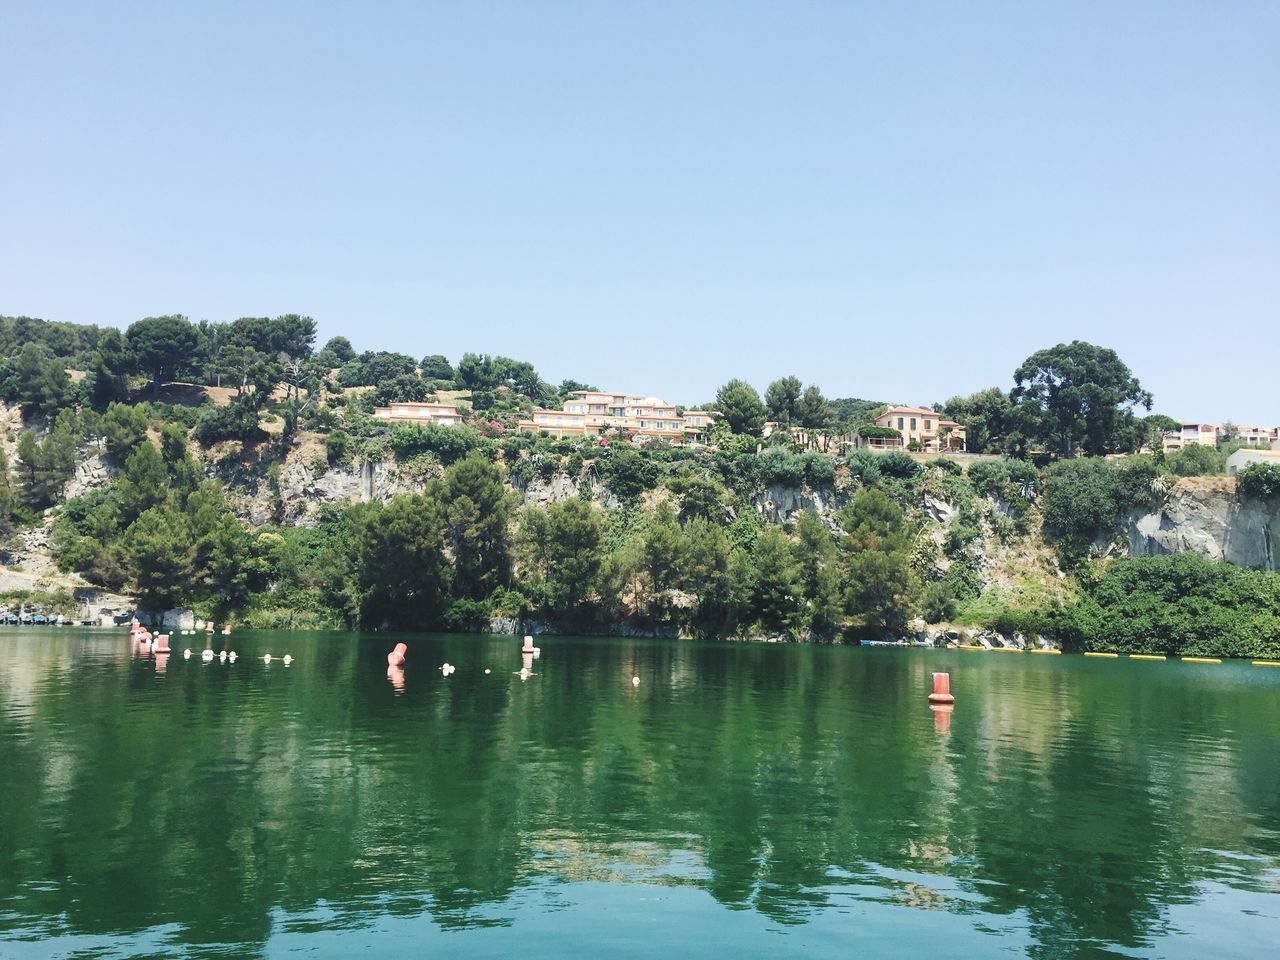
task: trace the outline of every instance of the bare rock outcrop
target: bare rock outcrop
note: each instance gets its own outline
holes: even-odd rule
[[[1130,556],[1144,556],[1182,552],[1195,552],[1216,560],[1224,559],[1239,566],[1276,571],[1276,539],[1280,532],[1280,503],[1238,498],[1231,483],[1179,483],[1173,487],[1158,509],[1131,514],[1127,530]]]

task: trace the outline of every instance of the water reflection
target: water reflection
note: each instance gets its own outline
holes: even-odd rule
[[[472,637],[412,639],[415,663],[456,663],[452,678],[431,667],[384,668],[386,642],[321,634],[288,638],[304,655],[286,672],[258,659],[280,636],[238,636],[240,662],[146,656],[121,637],[50,634],[8,640],[0,653],[0,935],[88,937],[91,944],[132,943],[140,951],[225,944],[260,953],[275,939],[429,917],[437,928],[480,931],[534,924],[546,910],[573,927],[588,924],[580,898],[611,902],[618,889],[663,890],[668,910],[709,895],[721,910],[690,906],[687,923],[728,936],[748,928],[744,912],[783,929],[840,929],[881,930],[887,944],[910,944],[926,915],[954,918],[970,934],[1008,939],[1039,958],[1166,948],[1187,933],[1171,916],[1224,909],[1242,945],[1257,925],[1275,921],[1280,855],[1280,683],[1229,665],[1210,678],[1162,665],[856,651],[629,641],[545,641],[537,672],[523,673],[517,643]],[[960,707],[923,712],[932,669],[949,668]],[[648,931],[650,947],[676,934]],[[1228,955],[1231,932],[1213,941]]]

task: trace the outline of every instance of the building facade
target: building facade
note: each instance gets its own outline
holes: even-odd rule
[[[901,435],[900,447],[906,448],[916,443],[924,452],[962,452],[966,450],[966,429],[958,422],[947,419],[932,409],[906,406],[891,406],[874,421],[876,426],[897,430]]]
[[[1280,449],[1239,449],[1226,458],[1225,467],[1227,475],[1234,476],[1247,465],[1259,463],[1270,463],[1280,465]]]
[[[715,412],[699,410],[679,412],[676,406],[651,396],[596,391],[574,391],[567,399],[562,410],[539,408],[518,423],[521,430],[546,432],[559,438],[578,436],[596,436],[612,430],[629,436],[666,439],[676,444],[705,441],[716,416]]]
[[[433,423],[449,426],[456,425],[462,421],[462,415],[456,406],[436,403],[414,402],[401,402],[374,409],[374,417],[381,420],[422,424]]]
[[[1169,453],[1193,445],[1216,445],[1231,440],[1253,446],[1280,448],[1280,427],[1264,427],[1252,425],[1236,425],[1186,422],[1180,424],[1179,430],[1166,432],[1163,438],[1163,451]]]

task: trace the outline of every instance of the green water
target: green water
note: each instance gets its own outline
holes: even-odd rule
[[[541,638],[543,654],[526,680],[513,638],[268,633],[235,635],[236,664],[139,657],[121,633],[0,628],[0,957],[151,956],[713,957],[1273,956],[1280,929],[1280,669],[952,652]],[[931,670],[950,670],[958,704],[951,715],[932,713],[925,701]],[[384,655],[397,638],[411,645],[402,693],[389,681]],[[292,666],[258,660],[263,652],[294,655]]]

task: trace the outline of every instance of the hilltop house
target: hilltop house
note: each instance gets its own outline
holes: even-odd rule
[[[963,452],[966,448],[966,429],[958,422],[944,418],[936,411],[925,408],[905,406],[891,406],[874,421],[876,426],[897,430],[902,435],[899,442],[890,441],[890,445],[908,448],[915,444],[924,452]]]
[[[436,403],[414,402],[398,402],[386,407],[375,408],[373,416],[382,420],[422,424],[435,423],[452,427],[462,421],[462,415],[456,406]]]
[[[529,431],[544,431],[557,437],[594,436],[613,430],[632,437],[664,438],[675,444],[705,441],[717,414],[711,411],[693,410],[679,413],[676,407],[658,398],[644,395],[594,391],[573,391],[561,410],[539,408],[532,411],[528,419],[519,420],[519,429]]]
[[[1171,431],[1164,433],[1162,448],[1166,454],[1191,445],[1216,445],[1221,425],[1208,423],[1182,422],[1178,431]]]
[[[1253,446],[1280,447],[1280,427],[1263,427],[1252,425],[1237,425],[1185,422],[1180,424],[1179,430],[1164,433],[1162,446],[1165,454],[1193,445],[1203,445],[1214,446],[1229,439]]]

